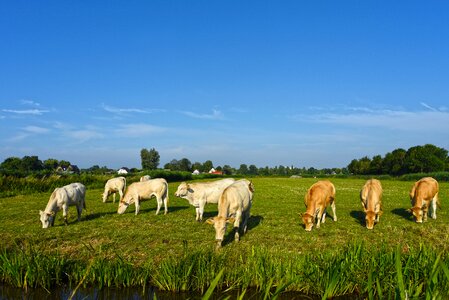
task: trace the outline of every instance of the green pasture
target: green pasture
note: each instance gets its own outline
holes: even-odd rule
[[[200,253],[206,269],[214,262],[226,268],[226,262],[216,262],[220,257],[246,263],[245,257],[253,255],[268,259],[272,269],[281,268],[276,270],[265,270],[267,276],[274,272],[280,277],[279,270],[293,266],[295,260],[322,260],[326,257],[343,257],[348,251],[353,253],[362,249],[367,253],[391,253],[421,255],[423,247],[435,257],[440,254],[445,258],[448,250],[449,222],[449,182],[440,182],[440,207],[437,211],[437,220],[429,219],[425,224],[414,223],[409,212],[410,202],[408,194],[413,182],[389,180],[382,181],[384,214],[373,230],[367,230],[364,223],[364,216],[358,195],[365,181],[361,179],[330,179],[336,187],[336,202],[338,221],[333,223],[330,208],[327,219],[320,229],[315,228],[310,232],[305,232],[299,213],[305,211],[304,196],[308,188],[319,179],[307,178],[252,178],[255,188],[248,233],[238,243],[234,242],[229,228],[224,247],[218,253],[214,251],[215,233],[213,226],[195,221],[195,210],[186,200],[173,196],[179,182],[169,183],[169,214],[155,215],[156,203],[154,198],[141,203],[140,213],[136,216],[133,204],[122,216],[117,214],[118,201],[112,204],[112,197],[104,204],[101,199],[102,189],[88,189],[86,193],[87,214],[83,211],[82,222],[76,222],[76,210],[72,206],[69,211],[69,225],[65,227],[61,212],[57,213],[55,226],[48,229],[41,229],[38,211],[46,206],[50,193],[42,193],[0,198],[0,215],[1,249],[5,253],[30,251],[50,257],[55,256],[81,262],[92,268],[101,260],[105,263],[117,261],[134,268],[144,267],[149,264],[159,270],[170,270],[170,263],[174,264],[196,253]],[[325,293],[324,288],[314,290],[311,282],[307,287],[295,282],[289,289],[312,293]],[[340,289],[340,293],[368,293],[353,283]],[[203,218],[214,217],[217,213],[217,206],[208,204]],[[190,287],[174,287],[159,278],[158,288],[182,290]],[[416,294],[428,285],[417,279],[414,287]],[[202,287],[207,286],[216,274],[212,272]],[[221,285],[238,285],[239,280],[232,282],[224,280]],[[247,286],[253,286],[255,278],[247,281]],[[261,276],[259,287],[267,284]],[[406,268],[410,262],[403,261],[404,265],[398,265]],[[355,278],[354,280],[365,281],[369,278]],[[433,261],[428,266],[431,273]],[[363,269],[356,274],[363,274]],[[371,262],[368,256],[367,265]]]

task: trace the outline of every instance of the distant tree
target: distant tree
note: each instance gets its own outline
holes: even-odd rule
[[[430,144],[427,144],[423,146],[418,146],[412,147],[406,152],[405,159],[405,163],[408,173],[431,172],[445,171],[446,166],[448,151]]]
[[[379,155],[375,155],[377,156],[374,156],[370,163],[368,173],[372,175],[378,175],[382,174],[382,163],[383,161],[381,156]]]
[[[65,160],[61,160],[60,162],[59,160],[59,165],[62,169],[63,167],[63,170],[67,169],[71,164],[70,162]]]
[[[203,169],[203,165],[199,162],[195,162],[194,164],[193,162],[192,169],[195,170],[202,171]]]
[[[223,168],[223,174],[228,175],[232,175],[233,173],[232,167],[228,165],[224,165]]]
[[[181,171],[185,171],[192,172],[192,164],[189,159],[185,158],[182,158],[179,162],[179,170]]]
[[[258,173],[258,168],[253,164],[252,163],[249,167],[248,172],[248,174],[253,175],[257,175]]]
[[[38,159],[38,156],[24,156],[21,161],[21,170],[26,172],[39,171],[43,169],[43,165],[42,161]]]
[[[170,162],[164,165],[164,168],[167,169],[174,171],[179,171],[180,169],[180,161],[179,161],[176,159],[172,159]]]
[[[7,171],[19,171],[21,168],[22,161],[20,158],[16,157],[10,157],[6,159],[5,159],[0,166],[1,169]]]
[[[204,162],[202,166],[203,173],[204,172],[208,172],[213,168],[213,164],[211,160],[208,160]]]
[[[242,175],[247,175],[249,171],[248,168],[249,167],[245,164],[241,164],[238,170],[238,173]]]
[[[406,150],[402,149],[403,148],[398,148],[391,152],[392,153],[387,153],[384,158],[382,164],[382,173],[385,174],[389,174],[395,176],[401,175],[407,172],[404,163],[405,162]]]
[[[43,161],[43,165],[44,169],[48,170],[52,170],[55,171],[59,164],[59,161],[56,159],[49,158],[49,159]]]
[[[153,148],[152,147],[149,151],[145,148],[144,147],[141,151],[141,159],[142,169],[151,170],[157,169],[159,165],[160,160],[160,156],[158,152]]]

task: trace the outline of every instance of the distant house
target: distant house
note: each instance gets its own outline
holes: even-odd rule
[[[192,173],[192,175],[199,175],[200,174],[199,170],[195,169]]]
[[[211,170],[207,173],[212,174],[219,175],[223,175],[223,172],[222,171],[218,171],[213,168],[211,168]]]
[[[130,171],[128,168],[124,167],[120,168],[117,172],[117,174],[121,175],[125,175],[129,173]]]

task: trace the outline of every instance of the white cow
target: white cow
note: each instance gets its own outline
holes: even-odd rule
[[[147,181],[151,179],[151,176],[149,175],[145,175],[140,178],[140,182]]]
[[[60,188],[56,188],[51,195],[47,205],[44,211],[40,211],[40,219],[43,228],[47,228],[54,225],[55,216],[58,211],[62,209],[63,211],[64,221],[66,225],[68,224],[67,219],[68,207],[74,205],[77,207],[78,219],[79,222],[81,218],[82,208],[86,209],[85,200],[85,196],[86,188],[83,184],[79,183],[73,183],[68,185],[67,185]]]
[[[206,223],[213,224],[216,232],[216,236],[217,248],[220,248],[226,231],[227,223],[233,223],[234,225],[235,237],[234,235],[235,241],[240,241],[240,236],[239,231],[242,231],[243,235],[247,230],[247,223],[250,216],[250,212],[254,190],[253,183],[245,179],[236,181],[224,190],[218,202],[218,214],[216,217],[208,219]]]
[[[123,214],[129,205],[135,203],[136,209],[135,214],[137,215],[140,209],[140,200],[149,199],[153,196],[155,196],[157,200],[157,209],[156,214],[158,214],[160,210],[163,201],[164,204],[165,214],[169,213],[167,207],[169,197],[168,196],[168,184],[166,180],[162,178],[157,178],[146,181],[140,182],[135,182],[130,185],[127,190],[123,198],[120,202],[118,210],[118,214]]]
[[[126,178],[122,176],[119,177],[113,178],[108,180],[105,185],[104,191],[102,195],[103,202],[104,204],[107,200],[108,197],[111,193],[113,196],[113,203],[115,203],[116,193],[118,192],[120,196],[120,200],[122,200],[126,187]]]
[[[189,183],[183,182],[179,185],[177,190],[175,196],[183,198],[189,201],[190,205],[194,206],[196,209],[196,221],[202,221],[204,210],[206,203],[210,203],[217,204],[224,189],[236,181],[231,178],[225,179],[209,182]]]

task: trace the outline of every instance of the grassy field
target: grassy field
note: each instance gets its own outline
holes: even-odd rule
[[[449,227],[449,183],[440,182],[440,195],[441,209],[437,210],[437,220],[430,219],[425,223],[416,225],[408,211],[410,207],[409,192],[413,182],[388,180],[382,181],[384,214],[373,230],[366,230],[358,193],[366,180],[354,179],[329,179],[335,184],[338,222],[333,222],[329,215],[321,228],[306,232],[298,213],[305,211],[303,198],[309,186],[318,180],[310,178],[293,179],[287,178],[254,178],[255,191],[248,231],[237,244],[233,241],[230,232],[220,253],[214,253],[215,240],[213,226],[195,221],[195,211],[186,200],[173,196],[179,183],[169,183],[169,214],[155,215],[156,199],[142,202],[140,212],[136,217],[133,205],[122,215],[116,214],[118,203],[101,203],[101,189],[88,189],[86,196],[88,215],[83,213],[82,222],[76,222],[76,210],[72,206],[69,211],[69,226],[64,226],[62,212],[58,212],[54,228],[41,229],[38,212],[46,206],[50,193],[0,198],[0,229],[2,241],[0,248],[5,252],[32,251],[49,257],[56,256],[82,262],[93,268],[95,263],[121,260],[124,266],[143,267],[149,264],[159,270],[170,270],[169,262],[175,264],[192,254],[200,254],[206,265],[227,266],[222,260],[230,259],[247,264],[246,256],[256,255],[258,259],[269,258],[274,269],[279,265],[279,272],[283,267],[303,258],[321,260],[327,257],[331,260],[348,252],[356,253],[362,249],[364,253],[393,253],[399,252],[403,255],[401,267],[407,267],[407,254],[420,255],[423,246],[436,256],[442,252],[442,257],[447,258]],[[294,283],[287,289],[324,294],[324,289]],[[216,216],[217,206],[207,205],[204,218]],[[345,292],[368,293],[351,283]],[[268,284],[268,274],[277,270],[265,270],[267,278],[260,277],[259,287]],[[239,285],[224,278],[222,285]],[[421,280],[413,283],[417,295]],[[213,274],[209,274],[203,285],[210,283]],[[254,285],[255,278],[246,281],[246,286]],[[167,289],[182,290],[183,286],[174,289],[167,283]],[[157,286],[164,289],[164,283],[158,282]],[[149,273],[146,278],[155,284]],[[176,272],[165,276],[176,276]],[[248,273],[254,270],[248,267]]]

